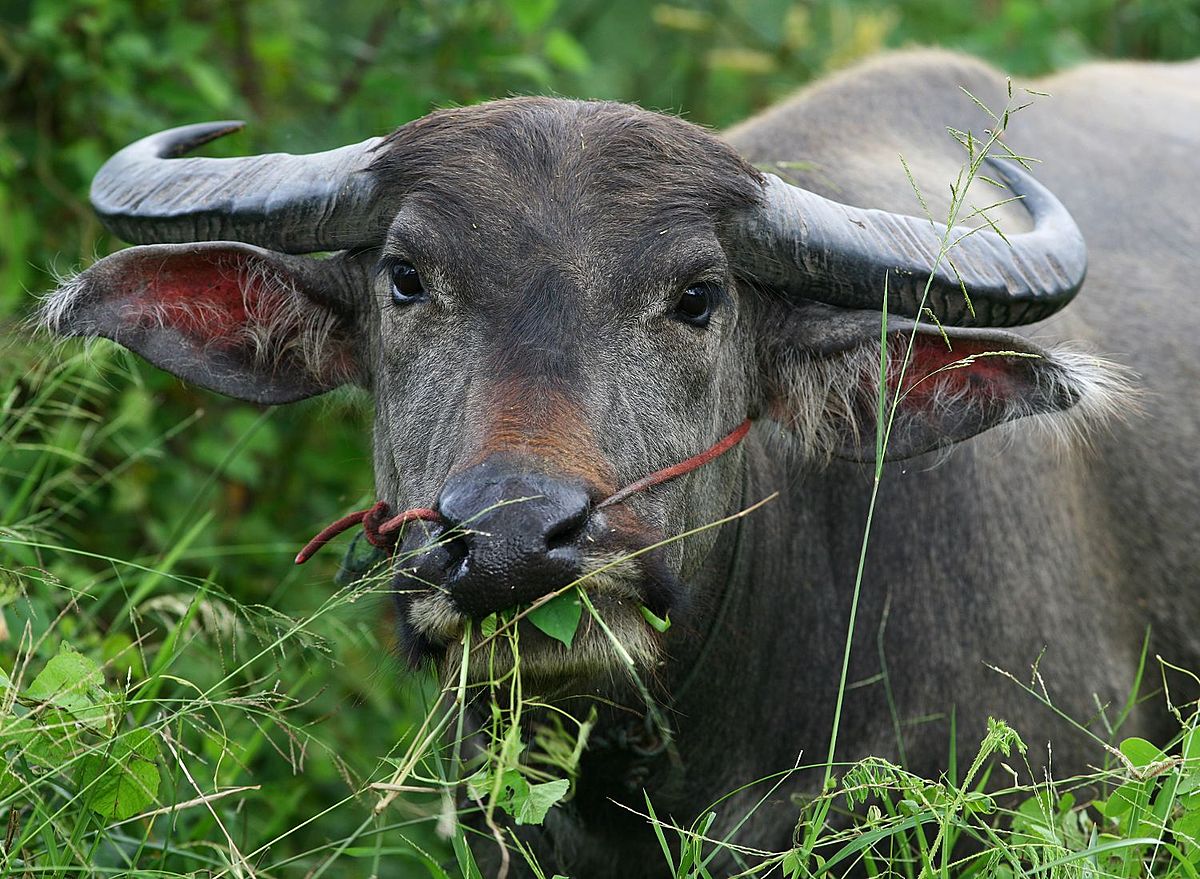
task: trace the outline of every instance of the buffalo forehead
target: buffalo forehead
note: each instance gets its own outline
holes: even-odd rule
[[[702,129],[680,120],[617,104],[529,98],[436,112],[398,130],[386,140],[371,170],[427,230],[435,229],[448,256],[463,258],[461,251],[512,262],[542,253],[558,254],[565,264],[626,259],[647,238],[668,230],[677,234],[689,228],[709,230],[726,215],[751,205],[759,195],[758,176],[733,150]]]

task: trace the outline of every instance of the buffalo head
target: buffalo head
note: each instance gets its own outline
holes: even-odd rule
[[[964,232],[923,220],[840,204],[758,172],[712,134],[683,121],[623,105],[547,99],[516,99],[431,114],[383,137],[326,153],[227,159],[179,157],[239,124],[192,125],[154,135],[117,153],[93,182],[92,201],[110,231],[140,245],[108,256],[62,286],[43,308],[43,322],[58,334],[107,336],[188,381],[233,397],[269,404],[299,400],[350,382],[368,390],[375,401],[374,453],[377,495],[394,509],[432,507],[438,521],[408,528],[393,575],[404,641],[415,657],[438,653],[466,621],[535,599],[581,578],[610,629],[639,663],[653,663],[664,645],[638,610],[681,616],[705,602],[688,588],[717,540],[713,531],[643,553],[665,538],[705,525],[742,506],[746,450],[740,447],[672,482],[604,506],[619,488],[709,448],[747,418],[774,421],[796,437],[800,454],[815,467],[832,455],[869,460],[875,452],[876,391],[882,378],[898,403],[888,453],[902,457],[938,448],[1015,417],[1071,407],[1084,396],[1077,363],[993,327],[1038,321],[1066,303],[1082,284],[1086,259],[1081,237],[1062,205],[1014,163],[993,166],[1031,213],[1032,230],[1004,238],[988,229],[961,238],[945,260],[937,254]],[[570,651],[550,642],[524,656],[533,672],[567,679],[611,668],[607,636],[591,626]],[[881,377],[880,316],[886,288],[890,360]],[[932,309],[946,329],[916,326],[923,305]]]

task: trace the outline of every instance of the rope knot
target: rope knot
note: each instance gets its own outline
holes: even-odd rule
[[[388,519],[390,508],[386,501],[380,500],[368,509],[354,512],[328,525],[308,542],[296,557],[295,564],[303,564],[333,538],[360,524],[369,543],[393,555],[403,525],[417,519],[436,522],[441,521],[441,515],[433,508],[412,508]]]
[[[365,512],[361,523],[365,533],[366,538],[371,545],[390,553],[394,551],[398,538],[398,532],[384,533],[383,529],[388,523],[389,506],[386,501],[380,500]]]

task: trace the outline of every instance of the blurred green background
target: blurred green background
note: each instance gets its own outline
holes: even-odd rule
[[[11,670],[18,655],[51,656],[62,639],[108,664],[110,680],[146,675],[171,601],[187,608],[188,592],[169,576],[133,585],[113,559],[132,560],[194,582],[217,582],[235,601],[258,608],[255,638],[270,630],[269,607],[297,617],[313,611],[331,591],[336,552],[296,572],[290,557],[310,533],[370,496],[368,405],[348,395],[272,411],[216,398],[103,348],[61,388],[44,390],[61,355],[20,328],[37,294],[53,287],[53,272],[69,272],[122,245],[99,227],[85,200],[89,179],[112,151],[154,130],[195,121],[241,117],[248,129],[215,147],[215,154],[322,150],[385,132],[436,107],[529,92],[627,100],[719,127],[752,113],[814,78],[887,48],[935,44],[975,53],[1016,74],[1037,74],[1101,57],[1177,59],[1200,55],[1200,4],[1193,0],[806,0],[710,0],[657,4],[628,0],[429,0],[399,3],[308,0],[6,0],[0,7],[0,391],[4,396],[0,434],[0,534],[20,539],[0,545],[0,668]],[[274,652],[241,683],[281,680],[291,724],[271,731],[251,713],[230,717],[227,739],[245,738],[236,760],[208,772],[211,784],[261,784],[262,790],[230,802],[224,821],[249,849],[319,815],[271,848],[271,864],[297,858],[290,875],[302,875],[369,815],[370,798],[344,801],[421,715],[425,691],[392,662],[371,606],[333,612],[312,625],[313,642]],[[192,680],[235,662],[241,635],[213,616],[184,667]],[[163,803],[196,795],[178,777],[159,796]],[[437,811],[428,800],[402,809],[404,821]],[[403,832],[436,847],[428,821]],[[396,835],[382,856],[411,859]],[[32,648],[20,640],[54,631]]]

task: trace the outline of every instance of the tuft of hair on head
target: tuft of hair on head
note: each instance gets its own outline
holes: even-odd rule
[[[530,179],[568,181],[588,198],[600,191],[619,197],[629,210],[668,219],[703,214],[719,219],[759,202],[763,175],[711,132],[686,120],[623,103],[536,97],[516,97],[469,106],[441,109],[397,129],[380,144],[370,170],[391,191],[402,193],[418,190],[434,194],[440,210],[462,221],[454,205],[475,205],[496,199],[498,179],[507,204],[515,191],[529,190]]]

